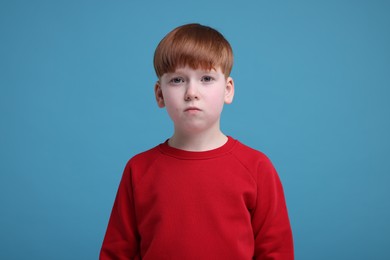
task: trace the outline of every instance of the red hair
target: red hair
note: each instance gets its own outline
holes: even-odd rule
[[[163,74],[173,72],[179,67],[189,66],[194,69],[198,69],[199,68],[207,70],[216,69],[219,67],[225,75],[225,77],[229,77],[233,64],[233,54],[231,46],[221,33],[210,27],[197,24],[187,24],[176,28],[166,35],[157,46],[154,55],[154,66],[157,77],[160,78]]]

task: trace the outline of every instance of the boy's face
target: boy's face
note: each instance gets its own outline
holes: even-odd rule
[[[219,68],[208,71],[201,69],[193,69],[189,67],[182,67],[171,73],[165,73],[155,85],[155,92],[157,103],[160,108],[165,107],[175,126],[175,131],[180,131],[185,134],[196,133],[211,130],[219,131],[220,116],[223,108],[224,103],[231,104],[234,94],[234,83],[231,77],[225,78],[225,76]]]

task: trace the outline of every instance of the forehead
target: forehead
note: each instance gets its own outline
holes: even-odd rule
[[[180,66],[173,71],[164,73],[162,76],[163,77],[166,75],[185,74],[192,74],[196,75],[205,74],[223,74],[221,69],[220,67],[208,69],[200,68],[192,68],[189,66]]]

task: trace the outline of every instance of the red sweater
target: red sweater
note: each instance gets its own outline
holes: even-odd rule
[[[228,142],[220,148],[203,152],[191,152],[172,148],[165,143],[133,157],[126,166],[117,194],[100,254],[100,259],[154,259],[184,260],[230,259],[234,260],[265,259],[293,259],[293,241],[282,186],[276,172],[269,159],[262,153],[252,149],[229,137]]]

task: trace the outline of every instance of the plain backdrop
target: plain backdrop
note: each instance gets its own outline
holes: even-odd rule
[[[185,23],[196,22],[214,27],[224,34],[234,48],[235,60],[232,76],[235,80],[236,94],[233,104],[225,107],[222,118],[222,128],[225,133],[265,153],[270,157],[278,171],[284,186],[295,241],[296,259],[310,260],[347,259],[390,259],[390,191],[389,187],[390,125],[390,2],[377,0],[276,1],[178,1],[104,0],[42,1],[0,0],[0,259],[97,259],[123,168],[129,158],[166,140],[172,133],[171,122],[165,111],[155,104],[153,89],[156,79],[152,63],[154,49],[163,36],[174,28]]]

